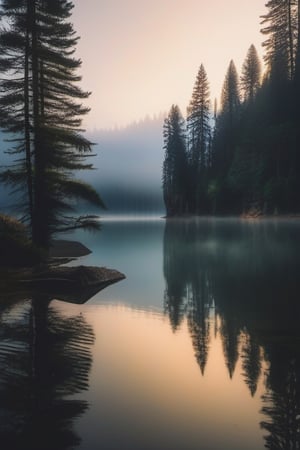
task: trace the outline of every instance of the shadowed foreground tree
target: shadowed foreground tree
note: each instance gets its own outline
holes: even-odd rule
[[[1,174],[2,181],[22,191],[27,185],[26,202],[22,197],[21,202],[25,204],[24,217],[30,223],[33,242],[38,246],[47,248],[51,237],[56,232],[74,228],[99,227],[93,216],[73,218],[72,214],[78,199],[83,199],[99,207],[104,206],[97,192],[87,184],[74,179],[73,172],[85,169],[91,169],[92,165],[85,162],[86,156],[91,156],[92,143],[81,134],[82,117],[90,110],[78,102],[87,98],[89,94],[76,85],[81,79],[77,72],[81,65],[81,61],[73,56],[78,39],[69,20],[73,6],[72,1],[62,0],[3,0],[1,7],[2,29],[0,35],[0,48],[1,52],[0,69],[2,73],[0,84],[0,106],[4,119],[3,124],[4,130],[13,135],[13,146],[10,153],[15,156],[15,162]]]

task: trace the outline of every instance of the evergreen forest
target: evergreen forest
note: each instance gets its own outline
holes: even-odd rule
[[[215,99],[213,107],[211,103],[209,82],[203,63],[199,68],[185,118],[177,105],[173,105],[164,123],[164,156],[162,180],[167,217],[189,215],[239,215],[252,216],[282,214],[297,214],[300,210],[299,198],[300,194],[300,112],[299,108],[300,92],[300,0],[269,0],[266,4],[266,12],[261,18],[261,31],[264,37],[264,64],[260,61],[256,48],[252,44],[246,55],[240,75],[238,74],[234,61],[230,61],[223,84],[219,105]]]

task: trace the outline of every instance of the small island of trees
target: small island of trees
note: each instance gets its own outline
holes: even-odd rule
[[[212,112],[209,94],[209,83],[203,64],[199,69],[185,120],[177,105],[173,105],[164,123],[164,147],[165,153],[162,180],[167,217],[189,215],[226,214],[247,215],[300,213],[300,175],[299,129],[300,69],[300,2],[295,0],[271,0],[266,3],[267,12],[262,18],[262,32],[265,36],[264,47],[264,58],[266,70],[262,75],[261,63],[254,45],[250,46],[243,65],[241,76],[238,75],[234,62],[230,61],[221,92],[221,103],[218,109],[216,101]]]

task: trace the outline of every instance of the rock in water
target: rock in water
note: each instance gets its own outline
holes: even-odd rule
[[[85,256],[91,253],[91,250],[79,242],[75,241],[63,240],[52,240],[49,252],[49,256],[57,258],[62,257],[78,257]]]
[[[42,294],[50,300],[55,299],[80,304],[84,303],[104,288],[112,284],[125,279],[125,275],[117,271],[103,267],[83,266],[70,267],[66,266],[61,267],[51,267],[35,272],[27,273],[27,276],[17,281],[28,290],[33,291],[38,294]]]

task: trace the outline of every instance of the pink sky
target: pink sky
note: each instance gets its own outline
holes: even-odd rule
[[[169,110],[172,103],[178,103],[184,114],[192,92],[194,81],[199,67],[202,62],[206,69],[210,83],[212,100],[220,95],[221,88],[230,59],[234,60],[239,71],[249,46],[253,43],[261,55],[261,51],[260,17],[265,11],[264,0],[98,0],[75,0],[75,7],[72,19],[77,33],[81,36],[77,54],[83,61],[82,71],[84,88],[93,92],[88,102],[92,109],[84,124],[89,128],[106,128],[125,125],[148,114],[152,115]]]

